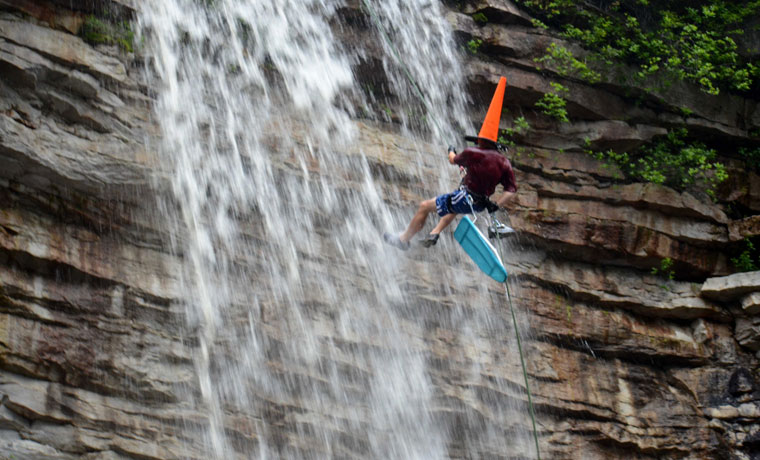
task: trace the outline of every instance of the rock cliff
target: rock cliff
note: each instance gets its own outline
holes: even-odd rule
[[[507,264],[516,288],[514,300],[533,330],[525,343],[543,458],[605,459],[610,458],[760,458],[760,272],[734,273],[727,254],[744,237],[760,234],[757,215],[734,220],[725,211],[730,203],[760,214],[760,177],[729,159],[730,184],[720,191],[718,202],[653,184],[636,183],[585,153],[585,147],[631,149],[662,135],[675,123],[730,145],[760,127],[756,101],[732,95],[708,96],[685,83],[664,94],[608,83],[592,85],[560,76],[551,68],[537,70],[534,62],[557,37],[531,26],[530,17],[507,0],[478,0],[446,12],[461,44],[476,37],[484,42],[477,55],[467,57],[467,78],[475,120],[498,75],[507,76],[508,113],[528,117],[532,127],[511,149],[520,189],[508,219],[520,235],[509,246]],[[0,459],[147,459],[204,458],[204,447],[192,433],[207,422],[202,410],[177,395],[199,391],[191,358],[196,343],[179,306],[182,255],[170,251],[168,230],[155,220],[155,202],[147,198],[163,187],[151,141],[158,134],[151,112],[152,95],[142,76],[142,57],[109,45],[90,45],[76,34],[88,14],[130,18],[135,6],[123,1],[4,1],[0,1],[0,358]],[[480,343],[457,343],[452,325],[424,315],[481,291],[482,281],[464,259],[454,260],[467,281],[443,290],[434,287],[435,266],[417,254],[409,254],[407,291],[422,313],[403,318],[417,345],[437,363],[431,379],[441,390],[440,413],[456,429],[458,413],[473,408],[484,420],[499,420],[483,401],[521,400],[518,363],[501,361],[511,330],[492,331],[483,339],[499,346],[479,348]],[[425,178],[435,174],[437,162],[416,158],[416,151],[391,123],[360,119],[356,121],[367,162],[404,199],[399,214],[413,209],[417,201],[438,193]],[[299,402],[271,402],[265,414],[234,414],[238,422],[225,428],[244,446],[257,440],[256,419],[272,424],[284,453],[308,452],[317,444],[300,425],[319,424],[324,420],[299,418]],[[539,115],[532,106],[549,88],[550,77],[571,88],[567,101],[571,123],[559,124]],[[359,5],[350,3],[335,18],[343,33],[363,38],[368,21]],[[531,458],[532,452],[466,452],[468,434],[454,432],[448,455]],[[509,380],[515,391],[469,385],[466,373],[475,361],[484,376]],[[362,439],[343,439],[335,457],[363,457]],[[372,337],[359,337],[345,348],[349,368],[352,354],[372,345]],[[673,261],[673,280],[650,273],[666,257]],[[331,262],[330,253],[315,253],[306,258],[314,271]],[[270,334],[286,340],[287,328],[272,318]],[[349,171],[337,173],[349,188],[359,188]],[[329,304],[314,290],[309,305]],[[490,22],[478,25],[471,14],[486,13]],[[487,286],[488,295],[500,299],[500,286]],[[326,338],[337,326],[323,317]],[[282,174],[297,174],[297,169],[285,163]],[[283,374],[298,375],[299,369],[281,369]]]

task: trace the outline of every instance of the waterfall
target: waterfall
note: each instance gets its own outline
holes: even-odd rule
[[[385,193],[373,174],[362,143],[362,127],[357,123],[374,103],[355,79],[354,69],[370,52],[338,38],[348,32],[339,22],[347,3],[325,0],[151,0],[141,5],[139,23],[146,52],[148,77],[155,92],[155,115],[160,131],[155,143],[161,166],[156,189],[168,189],[159,199],[159,214],[170,229],[172,248],[184,261],[182,277],[188,341],[194,343],[197,386],[180,396],[204,418],[187,422],[188,440],[199,458],[318,458],[341,457],[425,459],[455,456],[484,457],[523,449],[516,423],[509,418],[517,410],[503,400],[518,399],[513,382],[502,381],[481,365],[479,354],[497,354],[508,348],[512,331],[503,317],[490,314],[499,309],[499,295],[473,281],[471,304],[455,300],[445,280],[456,280],[461,259],[442,250],[429,256],[440,269],[430,276],[431,292],[452,305],[415,303],[403,277],[414,275],[409,261],[380,242],[382,230],[404,225],[408,215],[387,204],[399,196]],[[383,49],[383,67],[397,100],[424,110],[422,128],[408,114],[399,116],[410,149],[429,156],[422,163],[445,168],[445,146],[467,129],[462,71],[440,3],[423,0],[372,2],[374,13],[388,36],[369,30]],[[432,356],[428,342],[437,324],[455,334],[463,349],[450,358]],[[438,369],[448,359],[468,361],[468,372],[453,377]],[[453,174],[430,178],[444,188],[452,187]],[[414,99],[413,84],[422,88],[425,103]],[[451,453],[452,445],[469,446],[470,452]],[[403,64],[393,59],[394,51],[411,58]],[[513,368],[517,361],[510,358],[503,366]],[[439,152],[425,151],[433,144]]]

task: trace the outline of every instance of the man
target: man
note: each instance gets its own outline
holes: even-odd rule
[[[467,172],[459,189],[421,202],[415,215],[404,232],[397,235],[385,233],[383,238],[386,242],[403,250],[408,249],[411,238],[423,228],[429,214],[435,210],[441,218],[439,222],[422,242],[423,246],[430,247],[437,243],[440,233],[453,221],[457,214],[466,214],[488,209],[491,213],[512,200],[516,192],[516,183],[514,173],[510,163],[497,149],[498,131],[506,79],[501,77],[484,122],[478,137],[466,136],[467,140],[477,141],[478,147],[469,147],[459,154],[450,146],[448,153],[450,163],[465,168]],[[504,191],[495,203],[489,200],[499,182],[503,185]]]

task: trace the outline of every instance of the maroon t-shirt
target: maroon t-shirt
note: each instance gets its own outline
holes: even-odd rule
[[[497,184],[501,183],[507,192],[516,192],[516,182],[514,172],[508,159],[494,150],[469,147],[455,156],[453,162],[468,169],[463,181],[464,185],[471,191],[482,195],[489,196],[494,193]]]

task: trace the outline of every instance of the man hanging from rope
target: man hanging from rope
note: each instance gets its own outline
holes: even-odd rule
[[[509,160],[498,151],[497,145],[500,117],[506,84],[506,79],[501,76],[478,137],[468,136],[464,139],[477,142],[478,147],[469,147],[458,154],[450,145],[448,153],[450,163],[458,165],[467,171],[458,190],[421,202],[415,215],[404,232],[400,234],[384,233],[385,242],[404,250],[409,248],[411,238],[423,228],[429,214],[435,211],[441,218],[438,223],[422,241],[422,246],[429,247],[437,243],[440,233],[453,221],[457,214],[468,214],[486,209],[490,212],[494,212],[514,198],[516,191],[516,183],[514,173]],[[504,187],[503,193],[493,203],[490,198],[499,182]]]

